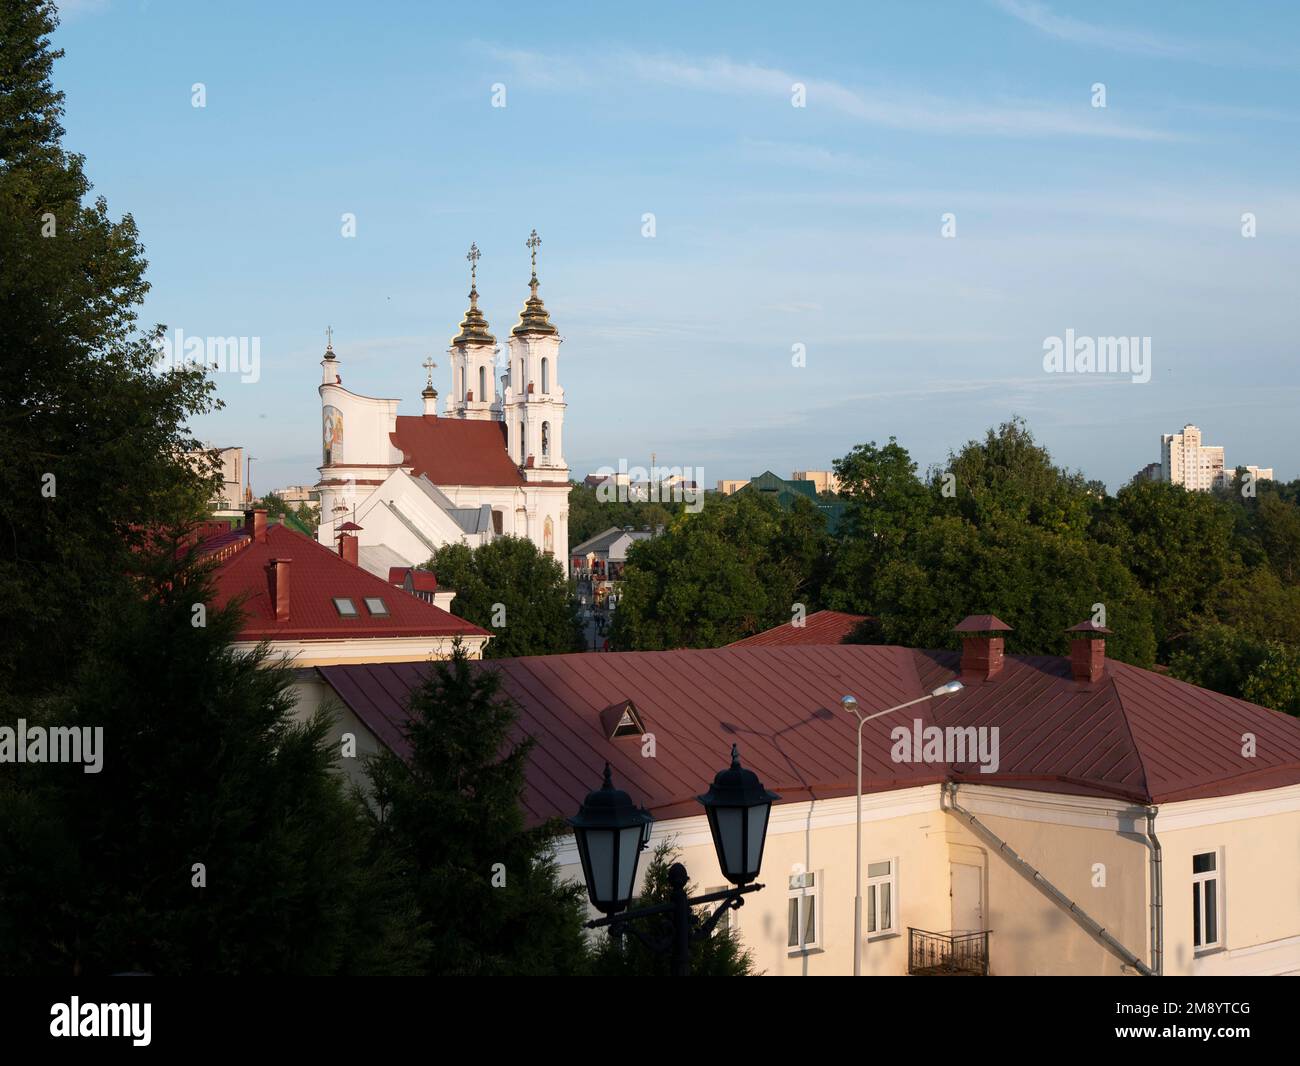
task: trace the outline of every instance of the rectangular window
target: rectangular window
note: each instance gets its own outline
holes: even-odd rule
[[[332,600],[340,616],[347,618],[353,618],[358,616],[358,612],[354,604],[350,598],[339,597]]]
[[[819,933],[820,913],[819,900],[820,880],[819,875],[809,872],[789,877],[788,910],[788,948],[792,950],[808,950],[819,946]]]
[[[389,613],[383,599],[376,597],[365,597],[365,603],[369,612],[373,616],[387,616]]]
[[[897,932],[897,859],[868,862],[866,873],[867,879],[864,902],[866,931],[868,935],[881,935]]]
[[[1194,950],[1201,951],[1219,947],[1221,942],[1220,929],[1221,902],[1219,856],[1217,851],[1194,854],[1192,862],[1193,868],[1192,877]]]

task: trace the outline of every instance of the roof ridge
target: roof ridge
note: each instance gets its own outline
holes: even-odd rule
[[[1116,681],[1113,667],[1118,665],[1125,667],[1131,665],[1107,658],[1106,683],[1111,687],[1120,710],[1120,715],[1131,744],[1141,772],[1143,793],[1149,805],[1154,803],[1150,778],[1146,761],[1142,750],[1136,739],[1129,718],[1129,710],[1125,702],[1123,691]]]

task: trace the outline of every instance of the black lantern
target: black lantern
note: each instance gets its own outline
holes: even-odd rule
[[[755,773],[741,767],[737,746],[733,744],[731,767],[717,774],[708,794],[697,797],[705,807],[720,867],[727,880],[736,886],[743,886],[755,880],[759,873],[772,803],[780,797],[764,788]]]
[[[613,787],[610,768],[606,762],[602,787],[588,794],[577,815],[567,821],[574,831],[590,900],[596,909],[607,915],[616,914],[629,906],[634,890],[639,854],[648,841],[650,824],[654,818],[649,812],[636,807],[627,793]]]

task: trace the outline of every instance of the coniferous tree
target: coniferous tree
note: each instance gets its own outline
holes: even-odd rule
[[[615,940],[602,934],[592,957],[592,972],[598,976],[669,976],[671,967],[671,955],[661,951],[653,951],[631,933]],[[690,971],[692,976],[755,976],[751,952],[745,948],[739,933],[734,927],[721,931],[716,925],[710,936],[692,943],[690,950]],[[680,858],[674,841],[666,840],[657,845],[646,870],[642,891],[630,907],[635,908],[666,903],[671,900],[671,888],[668,878],[668,868]],[[651,938],[668,936],[667,920],[656,923],[653,918],[639,919],[643,933]],[[694,908],[698,923],[706,921],[719,904],[711,903]],[[688,895],[696,894],[696,887],[688,884],[685,889]]]
[[[471,975],[562,975],[582,972],[586,959],[581,886],[560,883],[549,852],[562,827],[557,821],[528,826],[519,800],[525,788],[525,765],[534,742],[516,736],[517,707],[501,690],[501,676],[490,667],[473,664],[459,644],[450,660],[431,662],[424,682],[411,693],[408,759],[384,751],[369,766],[377,838],[394,855],[411,887],[429,940],[423,964],[428,973]]]
[[[328,721],[320,714],[305,724],[293,719],[292,670],[268,659],[265,649],[243,654],[231,649],[241,623],[238,607],[214,608],[210,574],[165,546],[138,559],[134,593],[118,602],[115,618],[92,631],[83,663],[63,693],[24,705],[27,721],[102,730],[101,768],[90,774],[77,765],[33,764],[7,768],[0,786],[0,963],[9,973],[302,974],[411,971],[421,930],[380,850],[372,850],[364,809],[347,792],[326,741]]]

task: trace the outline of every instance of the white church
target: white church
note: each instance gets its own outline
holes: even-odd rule
[[[508,365],[498,384],[495,368],[500,349],[479,306],[476,284],[477,245],[470,248],[471,277],[470,304],[449,349],[453,393],[440,416],[430,359],[421,415],[398,415],[399,399],[369,397],[344,388],[331,336],[322,363],[323,462],[320,468],[320,542],[334,547],[345,525],[358,537],[360,565],[387,580],[390,568],[423,565],[440,546],[459,541],[475,547],[502,535],[527,537],[568,571],[568,519],[569,471],[563,456],[564,393],[558,375],[559,336],[538,293],[536,261],[539,242],[535,229],[527,242],[532,254],[530,293],[508,340]]]

